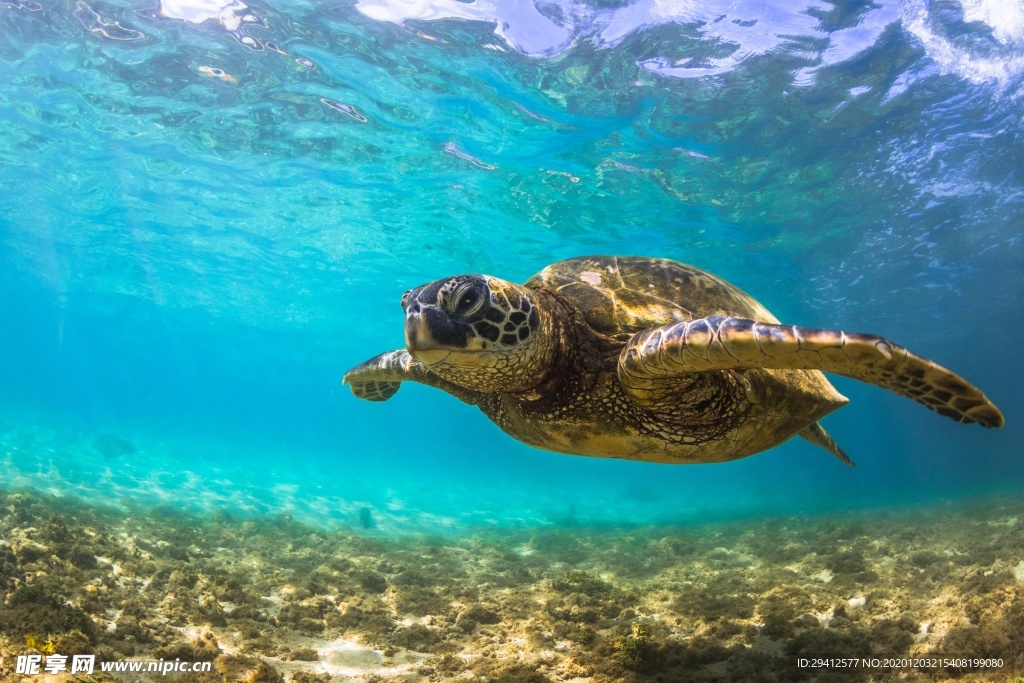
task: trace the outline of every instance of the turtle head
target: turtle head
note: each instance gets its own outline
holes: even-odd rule
[[[439,280],[410,290],[403,295],[402,304],[405,314],[405,338],[408,351],[441,378],[467,388],[484,392],[516,392],[531,389],[547,374],[554,354],[554,344],[549,333],[550,323],[536,292],[513,283],[483,275],[462,275]]]

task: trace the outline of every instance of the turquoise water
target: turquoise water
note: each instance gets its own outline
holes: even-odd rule
[[[1019,0],[881,1],[873,3],[438,2],[244,3],[3,2],[0,17],[0,483],[113,502],[162,502],[194,510],[285,511],[313,523],[358,525],[365,508],[380,531],[454,530],[474,525],[675,521],[927,501],[1021,488],[1023,481],[1019,342],[1024,286],[1024,7]],[[710,270],[750,292],[785,322],[881,334],[951,368],[982,388],[1007,416],[1004,430],[959,425],[880,389],[836,378],[852,404],[823,422],[859,466],[853,471],[801,440],[731,464],[677,467],[573,457],[536,451],[505,436],[476,410],[425,386],[407,386],[385,405],[359,402],[339,383],[345,369],[402,343],[401,294],[413,286],[454,273],[481,272],[521,282],[553,260],[591,253],[666,256]],[[104,434],[128,443],[119,453],[102,448]]]

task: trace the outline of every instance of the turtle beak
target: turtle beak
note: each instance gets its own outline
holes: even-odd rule
[[[408,351],[418,360],[428,365],[436,364],[443,360],[449,355],[450,351],[441,347],[431,333],[427,320],[429,310],[421,310],[418,306],[407,311],[405,323],[405,340]],[[435,311],[437,315],[441,311]]]

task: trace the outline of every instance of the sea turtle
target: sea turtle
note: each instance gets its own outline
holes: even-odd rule
[[[410,290],[403,297],[406,348],[381,354],[351,369],[343,378],[357,397],[372,401],[387,401],[406,380],[439,388],[480,409],[507,434],[534,447],[563,453],[669,463],[727,462],[777,446],[797,434],[852,466],[852,462],[817,421],[848,402],[819,371],[833,372],[889,389],[959,422],[1001,427],[1004,417],[982,392],[952,372],[879,336],[783,325],[756,300],[728,282],[695,267],[662,258],[590,256],[555,262],[521,285],[484,275],[451,276]]]

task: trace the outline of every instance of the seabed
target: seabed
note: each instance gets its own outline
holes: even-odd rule
[[[0,492],[0,680],[172,681],[323,682],[471,681],[544,683],[558,681],[1014,681],[1024,670],[1024,502],[1000,497],[808,517],[755,518],[703,525],[668,526],[484,529],[455,536],[398,538],[363,529],[317,529],[285,516],[238,519],[224,512],[195,517],[167,507],[117,510],[28,490]],[[18,654],[95,654],[98,660],[210,660],[210,673],[116,674],[22,676],[14,670]],[[823,658],[945,657],[1002,659],[1002,667],[915,666],[833,669],[800,667],[800,659]]]

